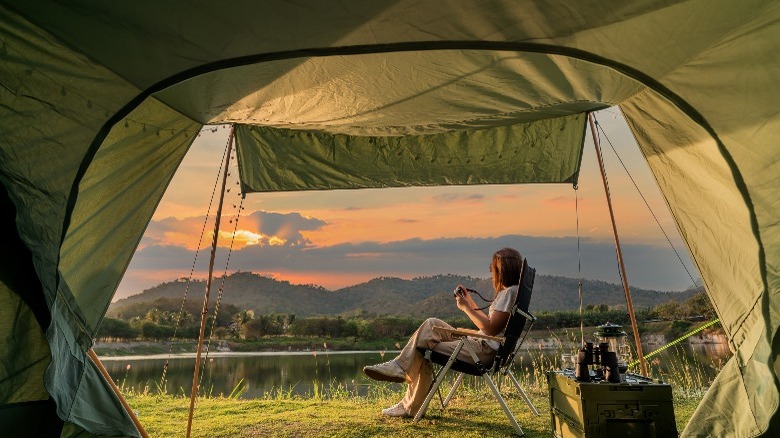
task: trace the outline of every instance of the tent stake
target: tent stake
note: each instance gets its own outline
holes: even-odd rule
[[[212,283],[213,271],[216,250],[220,226],[220,222],[224,198],[230,158],[234,136],[234,127],[232,125],[228,141],[228,147],[225,162],[221,191],[215,220],[215,224],[212,242],[207,283],[205,292],[198,340],[194,373],[190,402],[186,437],[190,438],[195,402],[197,396],[199,371],[205,327],[208,313],[208,308],[209,296]]]
[[[114,382],[94,351],[91,347],[88,351],[89,356],[97,367],[102,376],[103,376],[118,398],[123,407],[131,419],[142,438],[149,438],[149,437],[134,412],[129,405]]]
[[[627,304],[627,308],[631,322],[638,358],[639,356],[640,371],[642,375],[648,376],[648,371],[641,344],[637,323],[630,292],[628,280],[625,269],[612,205],[603,162],[601,150],[592,113],[588,113],[588,119],[590,126],[599,166],[603,182],[613,230],[619,267],[621,273],[623,286]]]

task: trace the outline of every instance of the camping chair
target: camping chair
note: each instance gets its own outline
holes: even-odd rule
[[[469,329],[434,327],[434,330],[445,331],[461,339],[451,356],[421,347],[417,349],[424,354],[425,359],[440,366],[439,371],[434,373],[434,382],[413,421],[418,422],[424,415],[435,393],[439,394],[442,410],[446,408],[458,387],[461,383],[465,374],[484,378],[516,431],[520,436],[524,434],[490,375],[507,375],[526,403],[535,415],[540,415],[528,396],[512,373],[512,367],[515,356],[536,318],[528,312],[536,270],[528,266],[526,260],[523,260],[518,293],[503,337],[488,336]],[[474,337],[498,341],[500,345],[492,364],[485,365],[480,362],[470,343],[466,342],[466,337]],[[449,369],[460,373],[445,399],[442,399],[439,387]],[[465,345],[475,363],[461,361],[456,357]],[[525,323],[530,320],[527,329]]]

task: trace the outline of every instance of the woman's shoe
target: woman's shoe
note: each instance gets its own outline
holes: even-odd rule
[[[388,408],[382,410],[382,414],[386,416],[393,417],[411,417],[411,414],[403,407],[402,402],[400,402]]]
[[[363,368],[364,373],[369,377],[375,380],[382,381],[386,381],[398,383],[402,383],[406,381],[406,372],[393,360],[371,366],[367,366]]]

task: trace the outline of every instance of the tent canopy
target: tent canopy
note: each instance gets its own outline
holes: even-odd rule
[[[768,0],[652,0],[614,3],[595,1],[342,1],[138,2],[4,0],[0,2],[0,134],[0,219],[8,232],[0,258],[0,422],[10,424],[55,413],[67,424],[63,434],[138,434],[86,354],[119,282],[162,194],[203,124],[235,123],[244,192],[451,184],[576,182],[587,112],[615,105],[621,108],[669,206],[729,338],[734,355],[714,383],[683,434],[754,436],[777,428],[780,303],[780,184],[780,111],[780,3]]]

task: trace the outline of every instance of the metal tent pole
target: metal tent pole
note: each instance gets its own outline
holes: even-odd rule
[[[589,112],[588,117],[599,166],[603,182],[613,230],[619,267],[623,282],[623,286],[627,304],[627,308],[631,322],[637,353],[639,357],[641,375],[648,376],[647,365],[643,353],[635,314],[626,273],[623,260],[622,253],[609,190],[606,178],[605,169],[600,146],[597,134],[593,115]]]
[[[134,412],[125,399],[94,351],[91,347],[88,351],[89,356],[98,369],[101,374],[109,384],[109,385],[117,396],[123,407],[131,419],[142,438],[149,438],[149,436],[144,429]]]
[[[186,437],[190,438],[195,402],[197,396],[199,371],[205,327],[208,313],[208,308],[209,296],[212,283],[213,271],[216,250],[220,226],[220,222],[224,198],[230,158],[234,137],[234,128],[232,125],[228,141],[228,147],[225,162],[221,191],[216,215],[209,266],[209,270],[204,299],[198,340],[194,373],[190,402]]]

